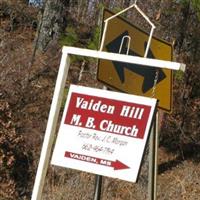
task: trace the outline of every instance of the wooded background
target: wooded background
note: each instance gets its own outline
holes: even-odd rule
[[[102,16],[102,9],[105,7],[117,12],[133,4],[135,0],[49,0],[43,1],[41,5],[31,5],[28,0],[0,0],[0,200],[12,200],[30,199],[42,144],[60,60],[62,45],[76,46],[83,48],[98,49],[101,32]],[[200,0],[138,0],[137,4],[149,17],[156,26],[154,35],[173,44],[174,50],[174,61],[186,63],[187,69],[185,73],[179,71],[174,73],[173,94],[173,112],[169,114],[160,111],[162,118],[160,122],[160,136],[158,182],[158,199],[182,199],[193,200],[199,198],[200,190],[200,106],[200,89],[199,85],[200,77]],[[44,200],[49,199],[76,199],[84,200],[93,199],[94,181],[94,176],[89,174],[72,170],[56,168],[49,166],[43,197]],[[147,180],[148,166],[144,163],[138,184],[132,184],[117,180],[105,178],[103,186],[102,200],[126,200],[133,199],[142,200],[147,198]],[[65,96],[70,83],[79,84],[94,87],[103,87],[96,80],[96,72],[97,68],[96,61],[92,59],[74,57],[70,66],[69,77],[66,84]],[[148,32],[150,28],[133,8],[122,16],[128,20]]]

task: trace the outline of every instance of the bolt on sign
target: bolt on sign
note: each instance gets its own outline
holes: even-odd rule
[[[99,62],[97,79],[100,81],[114,89],[116,89],[128,93],[142,96],[151,97],[154,89],[154,85],[156,74],[157,69],[152,67],[133,64],[124,63],[115,61],[101,60]],[[106,33],[103,50],[109,52],[126,54],[128,52],[129,55],[139,56],[143,57],[145,52],[149,36],[149,34],[122,18],[118,16],[109,21]],[[172,70],[162,68],[158,68],[158,74],[157,81],[155,87],[155,98],[159,100],[158,107],[169,112],[171,111],[172,107]],[[162,40],[155,37],[152,37],[150,48],[147,57],[152,58],[163,60],[172,61],[172,45]],[[104,10],[104,20],[108,18],[114,14],[108,10]],[[127,48],[128,36],[130,39],[130,49]]]
[[[151,124],[157,102],[157,100],[152,98],[143,97],[111,91],[103,90],[80,86],[71,85],[69,91],[65,107],[52,158],[51,164],[79,170],[96,174],[120,179],[132,182],[136,182],[138,175],[144,150]]]

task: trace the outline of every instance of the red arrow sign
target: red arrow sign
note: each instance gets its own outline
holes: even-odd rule
[[[129,167],[123,163],[117,160],[115,161],[111,161],[102,159],[89,156],[85,155],[83,155],[79,154],[66,151],[64,156],[67,158],[69,158],[82,161],[91,163],[105,166],[109,167],[113,167],[115,171],[116,170],[128,169]]]

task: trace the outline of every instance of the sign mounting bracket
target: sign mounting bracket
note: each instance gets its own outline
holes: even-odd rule
[[[150,32],[149,37],[146,48],[144,56],[145,58],[147,57],[151,42],[151,41],[153,34],[155,28],[156,28],[154,24],[152,23],[148,17],[137,5],[137,0],[135,0],[134,4],[133,4],[130,6],[106,19],[104,22],[105,24],[102,37],[100,48],[100,51],[104,50],[103,49],[104,44],[105,40],[106,32],[107,32],[108,22],[113,19],[129,10],[133,8],[135,8],[144,19],[149,23],[151,27],[151,31]]]

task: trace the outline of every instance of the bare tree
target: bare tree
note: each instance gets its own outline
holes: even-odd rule
[[[67,8],[69,7],[70,1],[71,0],[46,0],[44,7],[43,15],[42,15],[38,32],[38,41],[37,39],[38,48],[43,51],[45,51],[50,41],[51,42],[53,40],[58,39],[60,34],[66,26],[67,22],[66,16],[67,14]]]

